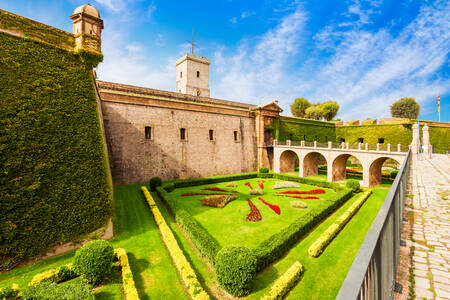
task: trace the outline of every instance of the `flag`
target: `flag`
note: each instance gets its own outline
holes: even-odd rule
[[[440,93],[439,91],[438,98],[438,112],[439,122],[440,120]]]

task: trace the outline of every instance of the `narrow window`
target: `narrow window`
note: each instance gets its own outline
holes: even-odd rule
[[[214,130],[210,129],[209,132],[209,140],[212,141],[214,140]]]
[[[145,129],[145,139],[152,139],[152,127],[148,126],[146,126]]]
[[[304,141],[306,141],[306,135],[304,135],[303,138]]]
[[[182,72],[180,72],[180,78],[182,78]]]
[[[180,128],[180,139],[182,140],[186,140],[186,129],[184,128]]]
[[[234,136],[234,141],[238,141],[238,132],[236,131],[233,132]]]
[[[360,143],[364,143],[364,138],[359,138],[358,141]]]
[[[92,30],[90,30],[90,34],[92,35]]]
[[[383,144],[384,144],[384,138],[378,138],[378,143]]]
[[[201,77],[200,76],[200,72],[198,70],[197,72],[197,78]]]

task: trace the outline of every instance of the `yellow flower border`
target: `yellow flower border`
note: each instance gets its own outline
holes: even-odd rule
[[[122,282],[126,300],[139,300],[139,296],[135,284],[126,251],[122,248],[117,248],[113,250],[119,261],[122,271]]]
[[[145,186],[142,186],[142,191],[150,208],[161,235],[175,266],[180,274],[182,280],[186,287],[191,298],[195,300],[203,300],[210,299],[208,295],[204,290],[200,284],[194,271],[184,255],[177,242],[172,232],[158,208],[153,198]]]
[[[276,280],[268,294],[266,294],[261,300],[281,299],[294,287],[299,279],[303,273],[304,269],[300,262],[296,261],[289,269]]]
[[[318,257],[324,250],[327,246],[339,232],[348,222],[355,214],[371,194],[372,190],[369,189],[362,194],[337,220],[325,230],[313,244],[309,247],[308,252],[310,256],[314,257]]]

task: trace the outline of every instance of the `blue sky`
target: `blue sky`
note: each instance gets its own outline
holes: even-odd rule
[[[312,102],[336,100],[341,107],[338,117],[345,119],[356,119],[389,117],[389,104],[402,97],[412,96],[422,105],[421,119],[437,120],[437,93],[441,92],[441,121],[450,122],[450,97],[449,60],[450,38],[450,1],[444,1],[384,0],[312,1],[239,1],[235,0],[215,1],[195,1],[91,0],[91,4],[99,10],[105,24],[102,40],[105,59],[98,69],[99,79],[175,91],[175,60],[190,50],[191,30],[195,30],[197,47],[195,53],[211,59],[210,86],[212,97],[259,104],[278,99],[286,115],[290,115],[289,105],[295,97],[305,97]],[[0,8],[25,16],[68,31],[72,30],[70,16],[74,8],[87,1],[64,0],[0,0]]]

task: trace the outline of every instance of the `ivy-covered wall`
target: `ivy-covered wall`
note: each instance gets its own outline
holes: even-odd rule
[[[434,148],[435,152],[439,152],[443,153],[450,152],[450,127],[445,127],[429,126],[430,142],[430,144],[434,146]]]
[[[86,52],[78,54],[54,44],[52,38],[45,43],[35,40],[32,34],[26,33],[27,39],[0,32],[0,213],[0,270],[15,262],[35,256],[57,244],[67,242],[104,225],[112,214],[111,187],[97,108],[92,75],[92,63],[97,60]],[[0,28],[5,28],[6,20],[11,16],[0,11]],[[54,36],[46,31],[40,32],[38,27],[35,35]],[[33,27],[30,20],[22,19],[27,24],[26,28]]]
[[[278,140],[283,141],[287,140],[298,141],[303,141],[301,140],[310,141],[317,141],[322,143],[330,141],[334,142],[336,138],[336,127],[334,123],[330,122],[317,121],[298,118],[284,117],[280,117],[280,119],[274,122],[275,133],[275,137],[277,137],[277,133],[276,129],[280,130],[279,131],[278,136]]]
[[[412,124],[381,124],[379,125],[339,126],[336,129],[337,141],[339,142],[344,138],[345,142],[354,143],[359,143],[359,138],[363,138],[364,143],[374,144],[378,143],[378,138],[383,138],[385,144],[398,145],[396,144],[409,145],[412,140]]]

